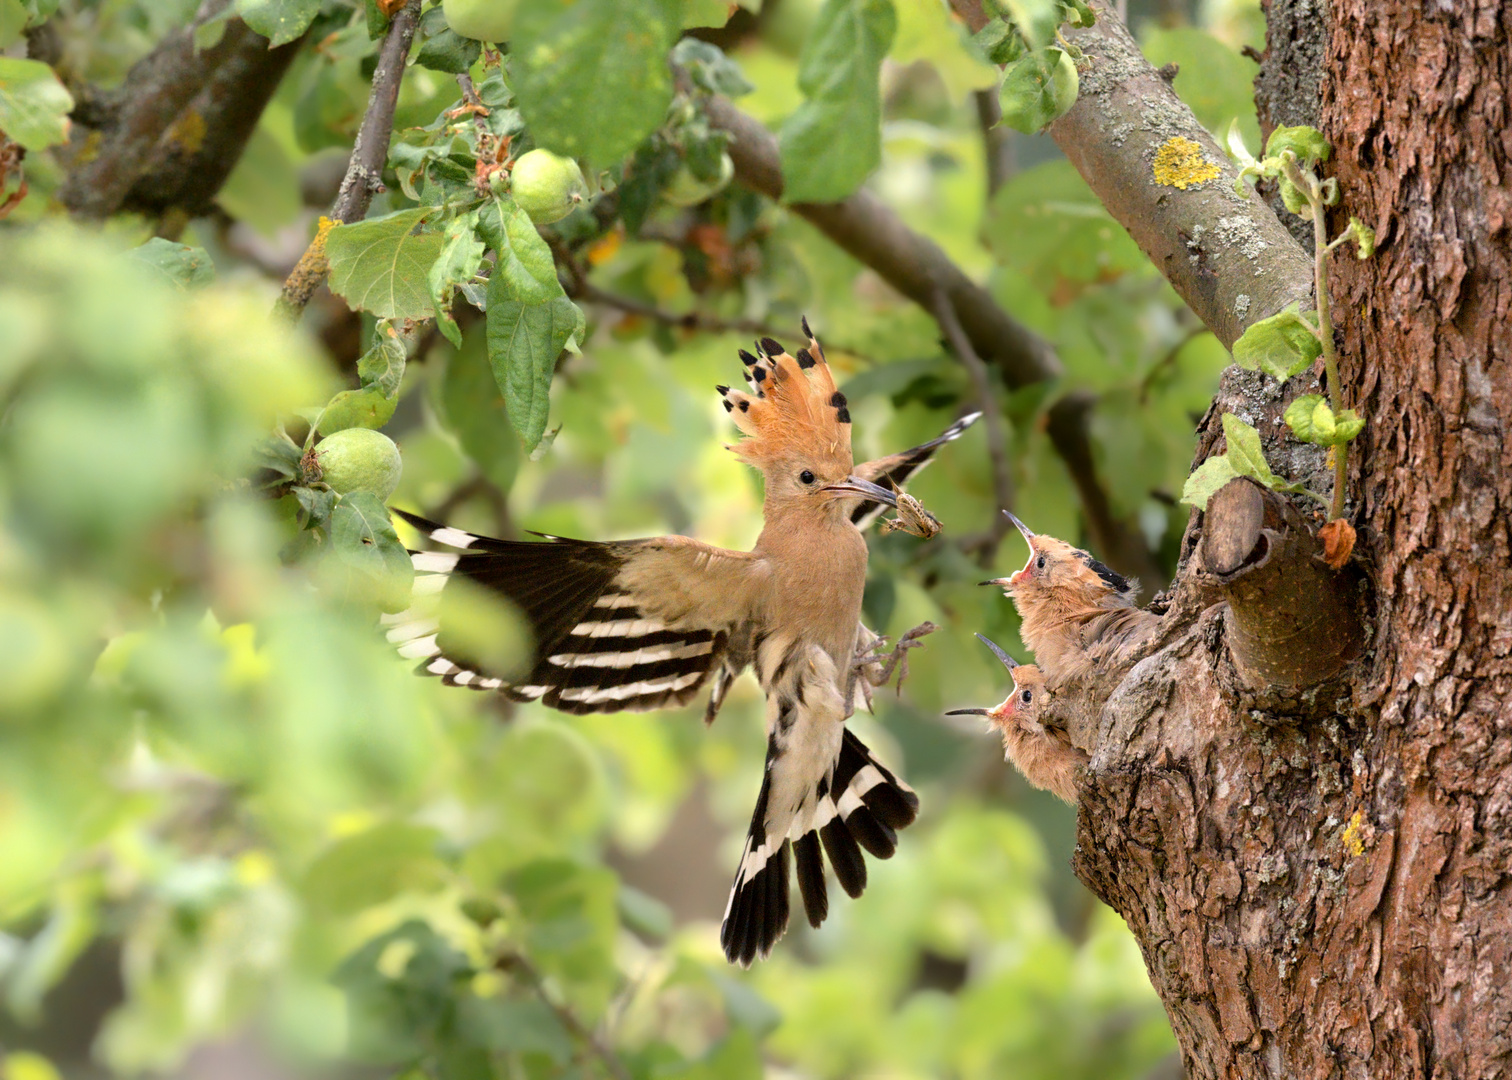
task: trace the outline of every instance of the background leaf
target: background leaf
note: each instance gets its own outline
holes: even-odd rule
[[[1249,369],[1259,368],[1279,381],[1284,381],[1308,367],[1322,353],[1321,343],[1297,311],[1296,303],[1281,312],[1250,325],[1234,344],[1232,351],[1236,362]]]
[[[180,288],[192,288],[207,285],[215,279],[215,266],[209,255],[204,249],[173,242],[160,237],[153,237],[132,251],[131,256],[133,260],[151,267],[167,280]]]
[[[680,6],[673,0],[534,0],[519,6],[511,49],[511,68],[520,108],[538,144],[565,156],[585,158],[598,165],[609,165],[623,156],[662,122],[673,92],[666,60],[680,25]]]
[[[67,141],[69,128],[68,114],[74,107],[73,99],[49,66],[39,61],[0,56],[0,129],[27,150],[38,151]]]
[[[296,40],[308,29],[321,9],[321,0],[238,0],[238,13],[251,28],[269,39],[270,47],[277,47]]]
[[[783,199],[788,202],[835,202],[853,193],[879,163],[881,150],[881,107],[878,80],[881,63],[891,45],[897,25],[891,0],[825,0],[800,57],[799,86],[807,99],[780,128],[779,143],[784,184]]]

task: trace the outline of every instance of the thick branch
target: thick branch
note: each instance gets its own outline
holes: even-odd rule
[[[162,136],[201,90],[221,63],[240,48],[244,35],[253,33],[239,20],[231,20],[217,43],[211,48],[196,51],[193,38],[199,27],[225,10],[231,0],[203,0],[192,24],[167,36],[154,50],[133,66],[116,98],[120,105],[107,132],[87,159],[78,161],[60,192],[60,200],[79,218],[102,219],[117,211],[147,165]]]
[[[1321,547],[1290,502],[1242,477],[1231,481],[1211,498],[1204,519],[1200,552],[1204,571],[1215,579],[1230,604],[1225,620],[1227,644],[1240,679],[1253,691],[1309,689],[1332,677],[1361,652],[1364,640],[1355,575],[1332,570],[1323,562]]]
[[[1253,192],[1235,193],[1236,168],[1167,82],[1144,57],[1126,27],[1106,5],[1096,4],[1098,18],[1094,27],[1068,32],[1069,40],[1085,52],[1077,104],[1048,131],[1112,216],[1124,227],[1202,321],[1227,348],[1249,324],[1298,300],[1310,307],[1312,285],[1309,259],[1268,206]],[[975,31],[986,22],[979,2],[951,0],[956,10]],[[1173,157],[1157,179],[1155,165],[1162,148]],[[1178,153],[1189,143],[1197,150],[1183,162]]]
[[[303,39],[270,50],[267,40],[238,21],[227,27],[226,36],[235,36],[234,46],[203,88],[168,131],[126,197],[122,207],[160,216],[174,209],[188,218],[208,213],[220,189],[236,165],[265,108],[302,45]]]
[[[380,177],[387,160],[397,100],[407,60],[419,20],[420,0],[409,0],[393,17],[377,57],[368,103],[330,217],[338,225],[363,220],[374,194],[384,188]],[[323,248],[329,225],[322,227],[286,280],[275,310],[295,321],[330,272]]]

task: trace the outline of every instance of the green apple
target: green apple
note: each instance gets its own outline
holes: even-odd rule
[[[520,0],[443,0],[442,7],[449,27],[461,36],[487,42],[509,41],[515,14]]]
[[[536,149],[528,152],[515,161],[511,174],[511,190],[515,202],[537,224],[551,223],[566,217],[585,197],[587,190],[582,172],[576,160],[559,156],[545,149]]]
[[[314,456],[323,480],[334,491],[341,495],[363,490],[385,501],[397,487],[402,473],[402,463],[399,451],[394,442],[382,433],[367,428],[353,427],[336,432],[325,438],[315,447]]]
[[[695,176],[684,162],[660,193],[667,202],[677,207],[690,207],[703,202],[725,188],[733,177],[734,165],[728,153],[722,155],[718,177],[712,180],[704,180]]]

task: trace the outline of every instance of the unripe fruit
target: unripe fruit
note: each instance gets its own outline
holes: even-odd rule
[[[368,428],[354,427],[336,432],[322,440],[314,449],[314,458],[321,471],[321,479],[334,491],[341,495],[363,490],[385,501],[398,485],[402,472],[402,463],[399,451],[393,441],[381,433]]]
[[[581,169],[575,160],[559,156],[545,149],[535,149],[521,156],[514,164],[511,175],[514,202],[537,224],[548,224],[566,217],[585,196],[587,189]]]
[[[443,0],[442,7],[449,27],[461,36],[487,42],[509,41],[519,0]]]
[[[722,154],[718,178],[706,181],[695,176],[685,164],[681,165],[661,193],[666,202],[678,207],[691,207],[707,200],[727,186],[735,173],[733,163],[728,154]]]
[[[1054,104],[1054,114],[1052,119],[1056,119],[1068,112],[1077,100],[1079,89],[1079,73],[1074,61],[1065,51],[1060,51],[1058,60],[1052,73],[1050,85],[1051,98]]]

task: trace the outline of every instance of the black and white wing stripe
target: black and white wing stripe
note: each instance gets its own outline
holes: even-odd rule
[[[417,672],[440,677],[446,684],[498,691],[517,701],[541,700],[545,705],[571,713],[643,710],[683,705],[696,693],[722,655],[729,634],[725,627],[680,624],[674,627],[643,611],[640,599],[616,586],[627,562],[636,556],[636,542],[601,544],[550,537],[541,542],[501,541],[474,535],[395,510],[405,521],[438,543],[460,550],[456,552],[413,552],[416,603],[409,610],[386,618],[387,636],[403,657],[419,661]],[[447,637],[444,600],[447,583],[460,578],[506,598],[522,611],[536,639],[529,673],[512,679],[507,673],[485,671]]]
[[[747,966],[758,956],[765,957],[786,929],[789,916],[789,851],[796,855],[800,889],[810,923],[817,928],[829,911],[821,846],[846,892],[855,898],[864,890],[867,875],[862,848],[879,858],[890,858],[896,847],[896,830],[914,821],[918,804],[916,794],[879,763],[847,726],[846,681],[827,652],[805,641],[769,641],[756,650],[756,668],[767,696],[768,744],[763,781],[721,927],[721,943],[729,961]]]
[[[960,437],[980,416],[981,412],[973,412],[960,418],[934,439],[905,451],[861,464],[853,471],[856,476],[887,487],[902,488],[907,481],[928,465],[940,447]],[[863,501],[851,512],[851,519],[858,529],[866,529],[887,509],[883,504],[871,501]]]
[[[728,961],[747,966],[758,957],[765,958],[786,929],[789,918],[789,850],[793,854],[801,899],[810,925],[818,929],[829,910],[824,863],[826,855],[843,890],[854,899],[862,895],[868,878],[863,851],[881,860],[896,853],[896,831],[914,822],[920,804],[914,791],[877,760],[850,728],[846,728],[832,772],[820,782],[813,816],[804,826],[795,822],[788,835],[776,838],[765,831],[774,767],[773,747],[769,740],[767,769],[721,930],[721,943]]]

